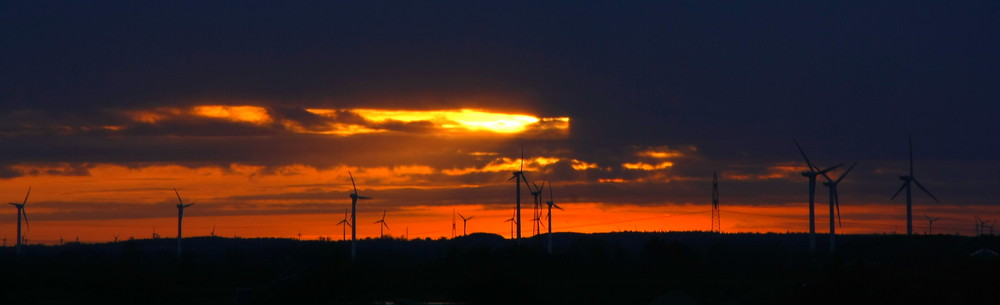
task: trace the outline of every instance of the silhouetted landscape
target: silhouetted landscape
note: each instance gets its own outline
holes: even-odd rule
[[[183,257],[177,257],[175,239],[147,239],[98,244],[67,244],[60,246],[27,245],[19,258],[11,247],[2,248],[0,264],[0,304],[371,304],[389,301],[398,304],[454,303],[459,304],[715,304],[845,304],[858,303],[987,304],[996,302],[1000,261],[992,250],[1000,247],[1000,238],[993,236],[970,237],[949,235],[841,235],[836,255],[827,255],[823,246],[815,256],[808,253],[806,234],[720,234],[701,232],[646,233],[622,232],[588,234],[556,233],[553,255],[547,254],[545,234],[518,242],[493,234],[477,233],[454,239],[424,240],[366,239],[358,242],[358,259],[351,261],[348,242],[202,237],[186,238]]]

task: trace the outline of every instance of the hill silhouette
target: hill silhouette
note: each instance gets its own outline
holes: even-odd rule
[[[808,254],[806,234],[717,234],[702,232],[678,232],[662,233],[624,232],[592,234],[556,233],[553,255],[546,254],[546,235],[515,242],[494,234],[478,233],[452,239],[360,239],[357,260],[349,259],[349,243],[268,238],[250,239],[210,237],[186,238],[184,255],[177,258],[174,239],[132,240],[114,243],[26,247],[23,256],[16,256],[11,248],[0,248],[0,304],[372,304],[385,301],[406,304],[437,303],[491,304],[659,304],[673,300],[703,304],[840,304],[844,303],[987,304],[996,300],[996,277],[1000,272],[1000,258],[976,251],[1000,249],[999,237],[864,235],[840,235],[837,255]]]

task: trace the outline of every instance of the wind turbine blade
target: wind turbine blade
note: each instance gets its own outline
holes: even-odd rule
[[[23,205],[27,203],[25,202],[27,202],[30,195],[31,189],[30,185],[29,188],[22,204]]]
[[[565,210],[564,209],[557,205],[553,203],[552,206],[557,209],[561,210]]]
[[[798,149],[805,160],[807,164],[807,167],[809,167],[809,171],[813,171],[818,170],[818,167],[815,167],[808,158],[804,151],[801,147],[797,141],[798,140],[793,139],[793,141]]]
[[[892,196],[890,200],[892,200],[895,198],[909,185],[910,181],[910,180],[905,181],[903,184],[896,193]]]
[[[22,206],[20,210],[20,212],[22,215],[24,219],[25,225],[27,229],[30,229],[30,226],[26,212],[23,206]]]
[[[819,172],[816,173],[820,174],[824,174],[834,169],[841,167],[844,164],[838,164],[831,167],[817,171]],[[817,169],[819,169],[818,166]]]
[[[857,164],[857,162],[854,162],[844,173],[840,175],[840,177],[833,183],[838,183],[846,177]]]
[[[389,227],[386,222],[383,221],[382,224],[386,229],[389,229]]]
[[[357,196],[357,199],[374,199],[371,197],[361,196]]]
[[[458,213],[459,217],[463,219],[464,220],[467,218],[460,213]]]
[[[475,216],[472,216],[468,217],[466,220],[465,218],[466,221],[469,220],[473,219],[474,217]]]
[[[512,177],[507,180],[508,181],[510,181],[518,177],[516,176],[518,175],[513,175]]]
[[[195,203],[191,203],[183,206],[185,208],[190,207],[194,205],[195,205]]]
[[[932,197],[935,201],[935,202],[940,203],[938,199],[925,188],[919,181],[914,178],[913,179],[912,181],[922,190],[927,194]]]
[[[909,154],[909,174],[912,178],[914,174],[913,171],[913,159],[912,138],[912,134],[908,134]]]
[[[386,209],[384,209],[383,212],[382,220],[384,221],[384,220],[386,216]]]
[[[175,187],[174,190],[180,204],[183,204],[181,197],[179,196],[179,192],[178,192]]]
[[[834,202],[836,210],[837,218],[839,227],[842,227],[841,212],[840,213],[839,202],[839,193],[835,191],[834,194]]]
[[[357,190],[356,186],[355,181],[351,172],[352,171],[349,171],[349,175],[352,182],[352,186],[354,191],[355,196],[357,194]]]
[[[551,182],[549,182],[550,201],[550,202],[554,202],[553,197],[553,192],[552,194],[553,190],[552,192],[553,187],[551,186]]]

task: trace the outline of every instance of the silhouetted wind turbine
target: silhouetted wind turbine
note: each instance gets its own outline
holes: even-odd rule
[[[939,218],[933,217],[927,216],[929,215],[924,214],[925,218],[929,221],[928,235],[933,235],[933,222],[939,220]]]
[[[542,226],[541,211],[542,198],[541,197],[544,187],[544,180],[542,186],[540,187],[532,181],[530,186],[525,178],[525,184],[529,189],[534,201],[534,215],[532,220],[533,222],[533,234],[536,235],[540,234],[541,226]]]
[[[16,207],[17,211],[17,231],[16,254],[19,255],[21,254],[21,246],[24,241],[21,224],[23,219],[26,227],[30,229],[30,225],[25,211],[25,206],[28,200],[31,191],[31,187],[29,187],[28,191],[22,203],[19,204],[14,202],[8,203]]]
[[[550,200],[546,202],[548,209],[547,217],[548,223],[548,253],[552,255],[552,242],[553,238],[552,231],[552,208],[554,207],[560,210],[564,210],[554,203],[553,194],[551,183],[549,183],[550,196]],[[545,183],[543,181],[543,188]]]
[[[523,147],[522,145],[520,162],[521,164],[519,170],[514,172],[512,177],[507,180],[515,180],[516,190],[516,198],[515,217],[514,221],[516,225],[516,240],[520,240],[521,236],[521,208],[520,185],[524,175],[523,169],[524,159]]]
[[[913,137],[908,135],[909,149],[909,174],[901,176],[898,178],[903,181],[903,184],[899,190],[891,198],[891,200],[895,198],[905,189],[906,191],[906,204],[907,226],[907,235],[912,235],[912,200],[911,183],[913,183],[938,203],[940,201],[932,194],[915,178],[913,170],[913,161],[912,138]]]
[[[194,205],[194,203],[187,204],[185,205],[179,195],[179,192],[175,189],[174,189],[179,203],[176,206],[178,210],[178,223],[177,246],[177,252],[180,257],[182,253],[182,221],[183,217],[184,209]]]
[[[455,238],[457,233],[456,224],[457,223],[456,214],[457,213],[455,209],[453,209],[452,229],[452,236],[453,240]]]
[[[346,230],[347,226],[351,225],[348,220],[349,213],[347,209],[345,209],[345,214],[343,219],[339,222],[337,224],[343,226],[342,231],[342,240],[346,240]]]
[[[513,240],[514,236],[514,228],[516,220],[514,216],[511,217],[503,222],[508,222],[512,223],[510,225],[511,235],[510,235]]]
[[[475,216],[466,217],[464,216],[460,213],[458,213],[459,217],[463,220],[463,236],[468,234],[466,232],[467,222],[467,221],[472,219]]]
[[[835,229],[834,214],[836,214],[837,220],[842,227],[842,222],[840,222],[839,198],[837,186],[849,173],[856,166],[857,162],[855,162],[843,173],[835,180],[831,178],[823,172],[823,176],[829,181],[822,184],[828,187],[830,200],[829,208],[830,214],[830,251],[831,253],[835,251],[835,235],[836,237]]]
[[[380,238],[384,238],[383,228],[385,229],[389,229],[389,228],[386,222],[385,223],[386,211],[384,208],[382,217],[380,220],[373,222],[376,223],[381,223],[380,228]]]
[[[818,175],[822,175],[831,170],[842,165],[839,164],[829,168],[820,170],[821,169],[810,161],[797,141],[793,139],[793,140],[804,159],[807,164],[808,170],[807,172],[802,172],[801,175],[807,177],[809,180],[809,242],[810,252],[814,253],[816,248],[815,237],[815,200],[816,178]]]
[[[351,257],[352,259],[356,258],[356,209],[357,203],[359,199],[372,199],[369,197],[359,196],[357,190],[355,182],[352,174],[349,170],[349,175],[351,179],[352,185],[354,192],[350,194],[352,200],[351,215],[351,222],[350,220],[352,230]]]

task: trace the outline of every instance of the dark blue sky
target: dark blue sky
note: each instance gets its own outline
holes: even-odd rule
[[[0,75],[0,140],[6,165],[28,162],[224,162],[277,163],[249,150],[205,154],[204,143],[135,144],[98,135],[76,136],[38,127],[45,124],[84,125],[118,120],[108,109],[138,109],[195,104],[210,100],[234,101],[289,110],[311,107],[432,109],[466,107],[523,111],[543,116],[572,117],[572,137],[552,143],[594,160],[611,160],[635,147],[697,147],[697,166],[676,168],[690,176],[721,170],[799,161],[792,139],[797,138],[820,164],[860,160],[858,180],[885,183],[865,192],[870,199],[890,196],[906,163],[906,133],[913,133],[921,177],[944,197],[976,204],[991,204],[1000,184],[1000,145],[994,117],[1000,108],[1000,1],[650,1],[487,2],[483,1],[349,2],[189,1],[147,2],[6,1],[0,4],[0,36],[3,42]],[[496,96],[510,98],[505,103],[492,102]],[[259,132],[236,128],[234,134]]]

